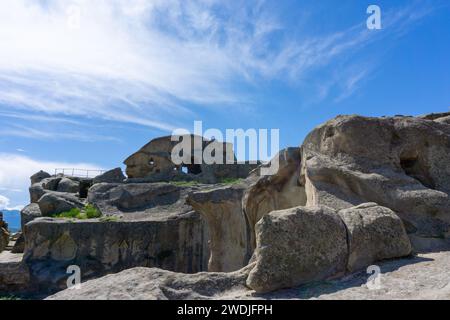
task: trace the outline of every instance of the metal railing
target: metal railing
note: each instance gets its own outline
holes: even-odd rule
[[[88,169],[68,168],[56,168],[55,171],[55,175],[61,174],[67,176],[77,177],[88,178],[93,178],[106,172],[105,170],[94,170]]]

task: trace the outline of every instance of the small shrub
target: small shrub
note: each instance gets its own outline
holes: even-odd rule
[[[101,214],[99,210],[92,205],[91,204],[87,204],[85,208],[85,212],[87,217],[87,219],[93,219],[101,217]]]

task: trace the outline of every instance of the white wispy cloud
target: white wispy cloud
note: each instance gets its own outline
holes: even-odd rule
[[[4,0],[0,5],[0,105],[15,113],[40,112],[47,115],[78,116],[125,122],[170,131],[177,127],[184,117],[192,116],[195,110],[185,106],[194,104],[202,108],[247,103],[251,103],[251,99],[235,88],[237,82],[255,86],[260,81],[276,79],[295,83],[308,82],[308,74],[388,35],[402,35],[413,24],[432,10],[414,4],[384,15],[384,27],[388,32],[372,33],[365,28],[363,23],[325,35],[315,36],[304,30],[290,31],[273,7],[267,7],[264,1],[237,1],[229,2],[210,0],[180,1],[172,0],[100,0],[94,1],[74,0],[69,3],[63,0]],[[342,86],[350,94],[365,77],[352,75],[354,81],[347,79],[338,79],[351,85]],[[11,128],[7,133],[18,133]],[[365,75],[364,69],[357,74]]]
[[[73,163],[53,161],[43,161],[24,156],[20,154],[0,153],[0,196],[9,200],[7,202],[3,201],[5,208],[11,205],[17,206],[26,204],[28,201],[28,190],[30,183],[29,177],[38,171],[43,170],[53,174],[56,168],[73,168],[91,170],[101,170],[102,168],[98,165],[86,163]]]

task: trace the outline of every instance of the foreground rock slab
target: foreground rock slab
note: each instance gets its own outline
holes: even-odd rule
[[[152,268],[133,268],[116,274],[110,275],[83,283],[80,290],[65,290],[47,298],[47,300],[172,300],[219,299],[230,294],[235,294],[248,290],[245,286],[245,280],[248,275],[249,268],[245,268],[241,270],[231,273],[211,273],[183,274]]]
[[[380,288],[374,290],[367,287],[367,280],[370,275],[363,271],[351,274],[342,279],[324,281],[269,293],[259,294],[243,285],[247,272],[240,271],[231,274],[215,273],[203,273],[196,275],[186,275],[169,272],[158,269],[135,268],[84,283],[80,290],[64,290],[46,299],[53,300],[123,300],[188,299],[221,299],[263,300],[267,299],[302,300],[316,299],[325,300],[423,300],[450,299],[450,267],[450,252],[419,254],[414,257],[386,261],[377,263],[381,270]],[[201,279],[197,287],[195,282]]]
[[[31,287],[29,271],[27,266],[22,262],[22,254],[13,254],[7,251],[0,254],[0,293],[10,294],[13,293],[20,293],[29,291]]]

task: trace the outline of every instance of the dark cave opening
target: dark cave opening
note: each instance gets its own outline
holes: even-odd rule
[[[423,185],[428,188],[433,189],[435,188],[435,184],[433,180],[430,176],[427,169],[420,162],[418,157],[402,157],[400,160],[400,165],[403,170],[405,174],[419,181]]]

